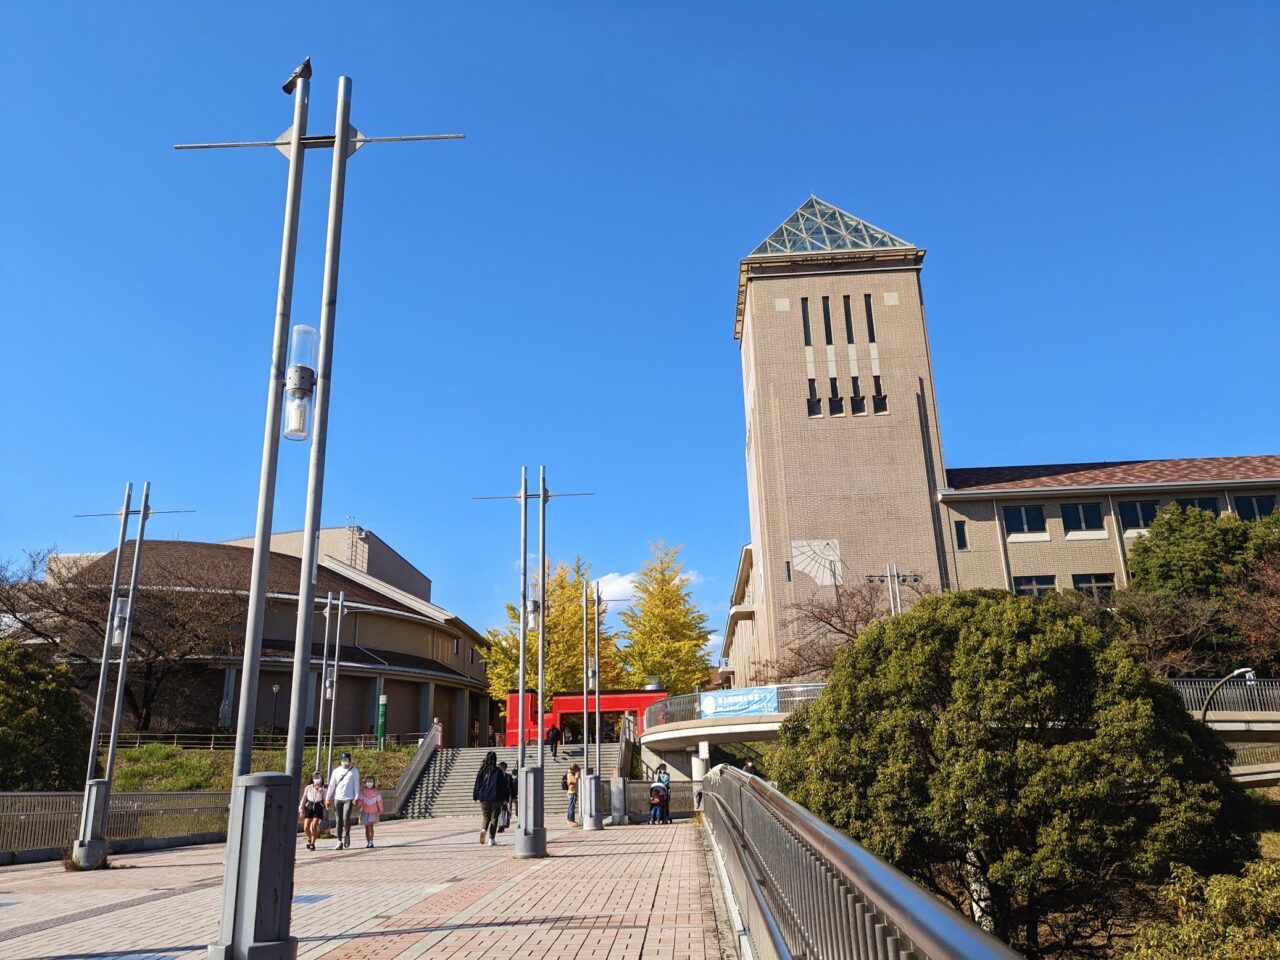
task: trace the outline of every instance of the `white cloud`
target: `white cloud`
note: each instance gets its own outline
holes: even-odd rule
[[[699,585],[707,582],[707,578],[696,570],[689,569],[683,571],[683,575],[689,580],[690,585]]]
[[[619,603],[626,604],[631,602],[633,598],[638,572],[634,571],[626,573],[610,572],[598,578],[602,600],[608,603]]]
[[[704,650],[712,660],[713,665],[719,664],[723,642],[723,635],[716,633],[709,634]]]

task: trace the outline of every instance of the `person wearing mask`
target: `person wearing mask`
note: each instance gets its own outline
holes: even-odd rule
[[[668,825],[672,822],[670,816],[670,788],[671,778],[666,765],[661,763],[657,769],[656,781],[662,785],[665,789],[661,811],[661,822]]]
[[[356,801],[364,827],[366,840],[366,848],[373,848],[374,829],[384,810],[382,795],[376,787],[376,779],[370,775],[365,777],[363,789],[359,792]]]
[[[486,755],[481,767],[478,772],[473,790],[473,800],[480,802],[483,821],[479,840],[482,845],[496,845],[496,834],[499,812],[510,799],[509,776],[498,767],[495,751],[489,750]]]
[[[581,778],[581,767],[574,762],[565,776],[568,793],[567,820],[570,824],[575,824],[579,789]]]
[[[558,752],[558,748],[563,738],[562,730],[553,722],[546,732],[545,741],[550,750],[553,760],[557,759]]]
[[[310,783],[304,787],[299,806],[299,813],[302,818],[307,849],[315,851],[319,833],[321,820],[325,805],[325,791],[322,774],[316,770],[311,776]]]
[[[342,752],[340,758],[339,764],[331,773],[325,797],[326,805],[335,812],[337,842],[333,849],[339,850],[350,846],[350,815],[359,791],[360,777],[358,769],[353,765],[350,752]]]

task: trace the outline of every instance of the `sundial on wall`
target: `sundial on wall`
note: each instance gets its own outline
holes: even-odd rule
[[[815,540],[796,540],[792,542],[792,565],[794,570],[805,574],[820,586],[841,585],[843,580],[839,541],[834,539],[817,539]]]

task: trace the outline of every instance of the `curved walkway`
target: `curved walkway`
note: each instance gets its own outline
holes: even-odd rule
[[[381,825],[376,849],[300,851],[292,929],[300,940],[298,960],[418,960],[478,958],[654,958],[719,960],[721,953],[711,877],[701,832],[696,825],[614,827],[590,833],[550,826],[548,859],[515,860],[506,835],[496,848],[478,846],[478,826],[469,819],[394,821]],[[33,960],[172,960],[201,957],[216,935],[221,898],[222,844],[112,858],[113,870],[67,874],[59,863],[0,869],[0,957]]]

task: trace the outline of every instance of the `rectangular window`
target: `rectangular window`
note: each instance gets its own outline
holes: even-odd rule
[[[1176,500],[1177,505],[1184,510],[1194,508],[1208,511],[1216,516],[1219,515],[1219,505],[1216,497],[1207,497],[1205,498],[1181,498]]]
[[[784,574],[786,582],[791,582],[792,580],[791,561],[784,561]]]
[[[808,304],[808,298],[801,298],[801,305],[802,323],[804,343],[806,347],[812,346],[810,322]]]
[[[956,546],[957,550],[968,550],[967,529],[966,520],[955,520],[954,525]]]
[[[1040,597],[1054,592],[1056,587],[1056,578],[1052,575],[1040,575],[1036,576],[1013,576],[1014,591],[1015,595]]]
[[[822,413],[821,402],[817,394],[816,379],[808,379],[808,386],[807,413],[808,417],[820,417]]]
[[[468,659],[469,663],[474,664],[475,662],[475,648],[469,648],[468,655]]]
[[[1276,497],[1271,495],[1263,496],[1237,496],[1233,497],[1236,513],[1242,520],[1251,521],[1263,518],[1273,513],[1275,509]]]
[[[1159,507],[1159,500],[1145,500],[1141,501],[1121,501],[1118,506],[1121,526],[1123,530],[1144,530],[1149,528],[1154,519]]]
[[[826,345],[833,345],[833,339],[830,310],[829,297],[823,295],[822,300],[825,340]]]
[[[872,298],[870,294],[864,294],[864,305],[868,336],[868,343],[876,343],[876,340],[872,307]]]
[[[860,415],[867,413],[866,399],[861,393],[859,377],[855,376],[851,378],[852,380],[852,389],[851,406],[853,415]]]
[[[848,344],[855,344],[851,307],[851,301],[850,296],[844,295],[843,300],[846,340]]]
[[[1098,573],[1096,574],[1077,574],[1072,576],[1073,589],[1087,595],[1100,602],[1106,602],[1110,599],[1114,586],[1114,574],[1108,573]]]
[[[887,412],[887,397],[883,392],[880,376],[877,375],[873,377],[873,394],[872,401],[873,413],[883,413]]]
[[[1100,503],[1084,503],[1082,504],[1063,504],[1061,508],[1064,528],[1066,532],[1104,530],[1102,508]]]
[[[830,377],[830,396],[828,401],[829,413],[833,416],[842,416],[844,412],[843,398],[838,394],[838,379],[835,377]]]
[[[456,636],[453,640],[453,653],[455,656],[459,654],[460,650],[460,640]]]
[[[1029,506],[1007,506],[1003,508],[1003,513],[1006,530],[1008,534],[1021,533],[1040,533],[1046,530],[1043,507],[1039,505]]]

